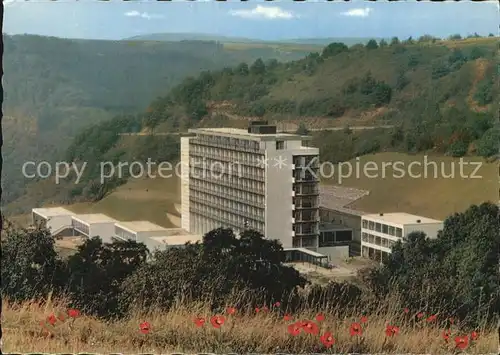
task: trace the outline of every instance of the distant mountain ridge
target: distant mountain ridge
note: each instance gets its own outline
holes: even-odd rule
[[[295,38],[279,40],[268,40],[239,37],[193,33],[152,33],[130,37],[123,39],[128,41],[132,40],[147,41],[214,41],[224,43],[248,43],[279,44],[294,44],[313,45],[324,46],[334,42],[340,42],[349,46],[357,44],[366,44],[371,38],[346,37],[302,38]],[[383,38],[372,38],[379,41]],[[385,40],[389,40],[386,37]]]

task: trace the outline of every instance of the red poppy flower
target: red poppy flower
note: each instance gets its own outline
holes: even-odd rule
[[[222,316],[212,316],[210,322],[211,320],[211,323],[214,328],[219,328],[224,324],[225,320],[226,319]]]
[[[331,346],[335,344],[335,340],[330,332],[325,332],[320,338],[320,340],[326,348],[330,348]]]
[[[256,313],[259,313],[260,309],[256,307],[255,310]]]
[[[362,328],[360,324],[358,323],[352,323],[350,327],[350,335],[353,336],[358,335],[362,335]]]
[[[404,313],[409,313],[409,309],[408,308],[404,308]]]
[[[287,314],[284,315],[284,320],[287,321],[289,321],[293,319],[293,317],[291,315]]]
[[[302,328],[302,324],[299,322],[295,322],[297,323],[290,324],[288,327],[288,331],[292,336],[296,336],[300,334]]]
[[[267,312],[269,311],[268,307],[264,306],[262,309],[262,311]]]
[[[76,309],[69,309],[68,312],[68,316],[72,318],[76,318],[80,315],[80,311]]]
[[[399,328],[396,326],[387,325],[385,330],[386,336],[391,337],[399,333]]]
[[[451,331],[449,330],[444,330],[442,334],[443,338],[446,341],[444,342],[448,342],[449,340],[450,334],[451,336]]]
[[[319,321],[324,321],[325,317],[322,313],[320,313],[316,315],[316,320]]]
[[[141,333],[145,334],[149,333],[150,329],[150,324],[148,322],[144,322],[139,325],[140,331]]]
[[[420,312],[417,314],[417,318],[419,318],[419,319],[423,317],[424,315],[424,313]]]
[[[281,305],[281,304],[279,301],[274,304],[276,308],[277,307],[280,307]]]
[[[479,336],[478,332],[474,331],[471,333],[471,340],[477,340]]]
[[[363,316],[360,318],[360,322],[362,323],[366,323],[368,320],[369,319],[365,316]]]
[[[202,327],[204,325],[205,321],[205,319],[201,317],[198,317],[194,319],[194,322],[197,327]]]
[[[469,341],[468,336],[457,336],[456,338],[455,336],[455,341],[456,347],[457,347],[463,350],[463,349],[467,348],[468,344]]]
[[[47,317],[47,322],[52,325],[54,325],[57,321],[57,319],[55,315],[51,314],[51,315]]]
[[[232,307],[228,307],[230,308],[227,308],[227,313],[230,315],[232,315],[236,313],[236,308]]]
[[[432,315],[430,316],[425,320],[428,322],[432,322],[436,320],[437,316],[436,315]]]
[[[305,332],[309,334],[317,335],[319,332],[319,328],[316,323],[309,321],[304,321],[303,323],[302,321],[302,326]]]

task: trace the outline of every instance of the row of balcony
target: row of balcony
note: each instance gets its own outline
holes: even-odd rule
[[[260,208],[264,208],[266,204],[262,203],[257,202],[259,201],[254,201],[250,199],[246,199],[235,195],[222,192],[218,192],[210,189],[198,187],[192,184],[189,186],[190,190],[191,190],[202,193],[205,193],[215,197],[221,197],[228,200],[234,201],[254,207]],[[250,193],[252,192],[247,192]]]
[[[211,209],[215,209],[237,215],[245,217],[245,219],[249,219],[254,220],[260,222],[265,222],[265,218],[263,216],[254,214],[250,212],[240,211],[242,210],[236,210],[233,208],[226,206],[220,202],[216,202],[201,198],[192,196],[189,197],[190,203],[197,203],[206,206]]]
[[[265,191],[264,187],[251,188],[247,186],[244,186],[238,179],[234,180],[237,182],[232,182],[226,181],[223,179],[218,179],[210,176],[210,173],[209,176],[200,177],[194,176],[189,177],[196,180],[208,182],[222,186],[238,190],[247,192],[250,191],[254,193],[258,193],[264,195]]]
[[[261,151],[260,146],[256,147],[244,146],[245,145],[227,144],[219,143],[211,141],[199,141],[195,139],[191,139],[193,140],[190,140],[190,144],[196,145],[202,147],[212,147],[219,148],[241,152],[248,152],[257,153]]]

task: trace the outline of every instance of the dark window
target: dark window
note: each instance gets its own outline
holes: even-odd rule
[[[279,150],[283,150],[284,148],[284,141],[276,141],[276,149]]]

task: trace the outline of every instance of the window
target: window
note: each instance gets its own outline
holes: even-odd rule
[[[400,228],[396,228],[396,236],[399,238],[403,237],[402,236],[402,229]]]
[[[376,223],[375,225],[375,229],[377,232],[381,232],[382,228],[381,229],[381,225],[380,223]]]
[[[388,225],[383,224],[382,227],[382,233],[387,234],[388,234]]]
[[[375,223],[373,221],[369,221],[369,229],[371,230],[375,230]]]
[[[337,231],[336,234],[336,242],[344,242],[351,241],[352,239],[352,232],[350,231]]]
[[[362,228],[366,229],[367,227],[368,229],[368,222],[367,220],[363,220],[362,223]]]
[[[391,226],[388,226],[388,234],[392,236],[395,236],[395,227]]]
[[[276,150],[283,150],[284,148],[284,141],[276,141]]]

